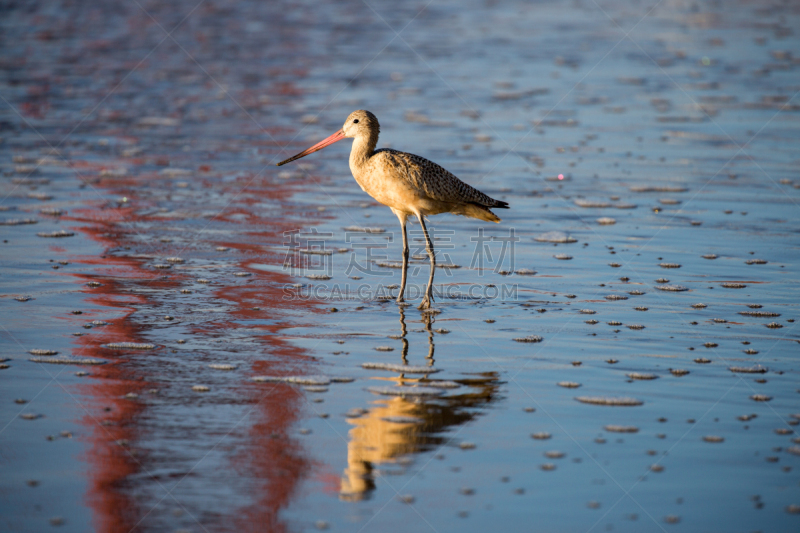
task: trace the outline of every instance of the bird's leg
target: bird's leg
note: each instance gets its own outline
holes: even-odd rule
[[[432,292],[432,288],[436,263],[434,250],[432,242],[430,238],[422,215],[417,215],[420,222],[426,242],[426,246],[427,252],[430,258],[430,275],[425,295],[422,302],[418,308],[422,310],[430,308],[433,299]]]
[[[406,215],[398,215],[401,225],[402,230],[403,250],[402,272],[400,289],[396,301],[400,303],[404,302],[404,293],[406,286],[408,262],[409,258],[409,249],[406,228]]]
[[[434,350],[435,348],[433,340],[434,338],[434,334],[432,328],[433,317],[430,313],[423,315],[423,320],[425,324],[425,328],[428,333],[429,350],[428,354],[427,359],[428,366],[432,367],[434,364]]]
[[[398,306],[400,313],[401,335],[401,340],[403,344],[402,355],[402,359],[404,364],[408,364],[407,355],[408,357],[409,343],[407,338],[407,328],[405,320],[404,307],[402,306]]]

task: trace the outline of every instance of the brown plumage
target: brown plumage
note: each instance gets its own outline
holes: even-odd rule
[[[352,174],[360,187],[377,201],[391,208],[400,221],[403,232],[403,265],[401,285],[397,301],[402,302],[404,298],[409,251],[406,232],[406,223],[409,216],[417,217],[422,227],[431,264],[431,271],[425,296],[419,309],[430,308],[432,297],[432,287],[435,265],[435,254],[424,220],[426,216],[448,212],[491,222],[501,221],[489,208],[509,208],[506,202],[495,200],[460,180],[442,167],[420,156],[389,149],[376,149],[380,128],[377,118],[370,111],[358,110],[349,115],[341,130],[306,150],[278,164],[279,166],[303,157],[347,137],[354,138],[349,162]]]
[[[368,163],[370,167],[381,168],[385,172],[389,170],[403,177],[418,194],[423,195],[430,199],[445,203],[452,207],[447,211],[493,222],[500,222],[499,218],[488,209],[492,207],[507,208],[507,204],[492,198],[467,184],[442,167],[422,157],[412,154],[389,149],[380,149],[375,151]],[[465,211],[478,208],[474,213]]]

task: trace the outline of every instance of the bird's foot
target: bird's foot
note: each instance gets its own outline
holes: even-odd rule
[[[431,307],[431,302],[430,298],[426,295],[423,300],[422,302],[418,307],[419,310],[423,310],[430,309]]]
[[[396,302],[398,303],[402,303],[405,302],[404,298],[402,294],[401,294],[396,298]]]

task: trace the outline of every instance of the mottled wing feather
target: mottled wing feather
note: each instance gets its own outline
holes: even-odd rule
[[[435,200],[452,203],[475,204],[487,207],[500,207],[503,202],[499,202],[465,183],[444,168],[422,157],[412,154],[389,149],[378,149],[373,156],[377,159],[376,164],[393,167],[402,178],[408,181],[412,188]]]

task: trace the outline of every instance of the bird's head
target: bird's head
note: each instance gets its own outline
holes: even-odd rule
[[[350,114],[343,125],[342,129],[346,137],[357,137],[361,135],[368,136],[379,133],[380,129],[379,122],[374,114],[365,110],[356,110]]]
[[[370,142],[376,142],[379,131],[379,124],[375,115],[368,111],[364,110],[357,110],[350,114],[341,129],[332,135],[300,153],[277,164],[277,167],[298,159],[348,137],[352,138],[362,136],[373,140]]]

